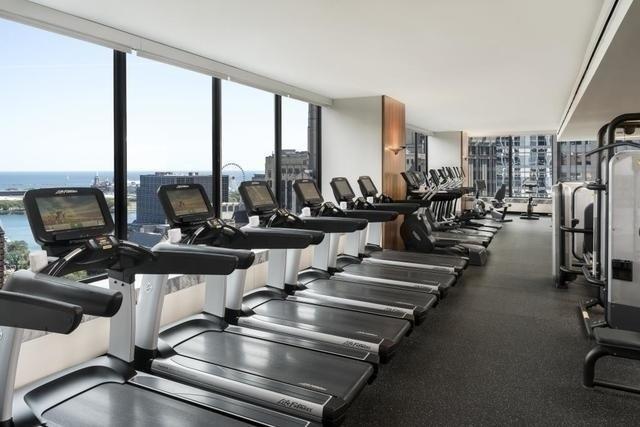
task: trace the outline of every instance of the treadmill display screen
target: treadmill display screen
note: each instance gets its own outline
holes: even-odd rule
[[[70,196],[65,196],[41,197],[36,198],[36,204],[46,232],[55,232],[75,230],[96,227],[102,227],[106,225],[105,220],[100,206],[95,196],[91,195],[80,195]]]
[[[254,207],[259,209],[262,208],[270,208],[276,205],[268,189],[265,185],[252,185],[246,187],[247,195]]]
[[[176,216],[180,217],[183,216],[201,214],[207,214],[209,211],[207,204],[198,188],[189,188],[185,189],[175,189],[167,191],[167,197]]]
[[[375,195],[376,191],[377,192],[375,188],[371,179],[367,178],[363,178],[362,181],[364,187],[366,191],[369,195]]]
[[[299,186],[301,193],[305,201],[318,200],[316,199],[322,198],[318,191],[314,183],[310,182],[300,182]]]
[[[350,198],[356,197],[355,196],[355,195],[351,189],[350,186],[346,180],[336,180],[335,183],[336,188],[339,193],[341,197]]]

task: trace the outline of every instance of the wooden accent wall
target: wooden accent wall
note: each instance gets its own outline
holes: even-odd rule
[[[396,199],[403,199],[406,195],[405,183],[400,174],[405,170],[406,159],[405,150],[401,150],[396,154],[389,149],[403,147],[406,143],[405,133],[406,129],[404,104],[388,96],[382,96],[382,192]],[[400,230],[401,220],[385,224],[383,232],[383,247],[390,249],[402,249],[403,245]]]

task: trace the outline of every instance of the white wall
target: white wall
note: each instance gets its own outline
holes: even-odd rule
[[[380,96],[358,98],[336,99],[331,107],[323,107],[322,114],[322,188],[325,201],[335,201],[330,185],[330,180],[335,177],[344,176],[349,180],[357,195],[361,195],[357,183],[357,178],[362,175],[370,175],[381,192],[382,183],[382,100]]]
[[[435,169],[446,166],[461,166],[461,145],[462,131],[449,131],[447,132],[436,132],[429,136],[428,143],[428,165],[429,169]]]

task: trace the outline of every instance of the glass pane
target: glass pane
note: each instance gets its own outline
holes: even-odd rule
[[[273,183],[273,166],[266,168],[267,164],[273,164],[274,144],[274,94],[227,81],[222,81],[222,199],[222,217],[226,219],[232,219],[240,223],[248,222],[247,216],[237,191],[239,184],[245,180],[266,180]]]
[[[0,224],[5,231],[6,247],[5,261],[8,272],[26,266],[28,250],[40,249],[32,236],[22,205],[22,196],[26,190],[43,187],[96,186],[104,191],[109,203],[113,206],[113,132],[112,51],[106,48],[12,22],[0,19],[0,136],[2,150],[0,157]]]
[[[282,177],[281,190],[283,206],[296,212],[300,211],[301,207],[296,198],[293,185],[296,179],[307,178],[316,179],[315,163],[316,145],[315,127],[312,123],[315,108],[310,104],[287,97],[282,97],[282,146],[281,173]],[[269,167],[273,167],[271,162]]]
[[[406,148],[405,153],[405,170],[410,171],[415,170],[416,165],[415,158],[415,139],[417,134],[414,130],[406,129],[406,140],[405,144]]]
[[[204,185],[212,201],[212,118],[211,77],[151,60],[127,55],[128,154],[129,239],[150,247],[158,241],[167,228],[165,215],[157,196],[157,190],[160,185],[179,183],[199,183]]]

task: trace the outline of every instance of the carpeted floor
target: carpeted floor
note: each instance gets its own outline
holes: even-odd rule
[[[425,323],[416,329],[390,363],[382,368],[377,380],[362,393],[347,415],[345,426],[492,425],[514,424],[523,425],[640,425],[640,397],[609,391],[584,389],[581,385],[582,361],[591,344],[585,337],[577,315],[576,303],[586,292],[585,288],[574,284],[567,290],[554,289],[551,279],[551,223],[549,217],[538,221],[523,221],[514,216],[514,222],[506,224],[490,246],[490,260],[485,267],[469,267],[462,280],[432,313]],[[604,359],[598,366],[599,375],[640,384],[640,362]]]

